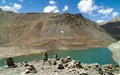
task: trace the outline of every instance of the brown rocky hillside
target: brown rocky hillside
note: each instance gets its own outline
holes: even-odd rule
[[[96,47],[103,47],[108,45],[111,43],[116,41],[116,40],[112,38],[99,26],[94,22],[88,19],[84,18],[81,14],[77,14],[75,15],[67,13],[61,14],[55,13],[57,14],[43,13],[12,13],[0,12],[0,46],[10,46],[21,47],[25,47],[30,48],[28,47],[43,49],[51,50],[52,49],[78,49]]]
[[[102,26],[112,37],[118,40],[120,40],[120,17],[116,17],[118,18],[115,18],[111,20],[107,23],[103,25]]]

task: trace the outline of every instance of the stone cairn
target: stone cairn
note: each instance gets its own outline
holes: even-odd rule
[[[54,58],[55,60],[59,60],[58,55],[57,53],[54,53]]]
[[[13,68],[17,67],[14,63],[13,59],[11,58],[13,57],[10,57],[6,59],[5,63],[7,66],[8,67]]]
[[[87,71],[95,71],[97,74],[102,75],[115,75],[116,72],[118,75],[120,67],[119,65],[115,66],[111,64],[108,64],[100,66],[99,64],[81,64],[81,62],[79,61],[71,60],[73,59],[69,56],[68,56],[65,58],[59,58],[57,53],[54,54],[54,59],[52,59],[48,60],[48,54],[49,53],[45,52],[43,54],[43,60],[41,60],[45,63],[44,64],[43,66],[47,66],[54,65],[56,68],[57,69],[61,70],[66,69],[68,70],[68,72],[76,74],[74,73],[78,73],[80,75],[91,75],[87,73],[89,72]],[[26,70],[25,74],[33,73],[37,73],[38,72],[36,68],[32,65],[31,65],[26,61],[20,64],[22,65],[22,66],[26,68]],[[6,61],[6,65],[11,68],[16,67],[16,65],[15,65],[13,60],[10,56],[10,58],[7,58]]]
[[[43,54],[42,61],[43,59],[43,64],[46,64],[44,63],[48,61],[48,56],[47,52],[44,52]]]
[[[54,54],[54,59],[48,60],[48,58],[45,58],[45,57],[49,57],[48,56],[47,52],[43,54],[44,56],[44,57],[45,59],[43,61],[47,60],[49,61],[45,61],[51,64],[49,65],[56,65],[56,68],[61,70],[66,68],[70,70],[69,72],[74,73],[76,72],[75,68],[80,69],[87,71],[92,70],[92,71],[96,71],[101,75],[114,75],[114,72],[119,72],[118,68],[120,67],[118,66],[114,66],[111,64],[112,65],[107,65],[107,64],[104,66],[105,65],[101,66],[98,64],[92,64],[94,65],[88,64],[86,67],[85,65],[83,66],[80,61],[71,60],[73,59],[69,56],[68,56],[65,58],[59,58],[57,53]],[[86,73],[88,72],[79,72],[78,71],[79,75],[90,75]]]

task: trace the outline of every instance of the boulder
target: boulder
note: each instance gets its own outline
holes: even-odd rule
[[[67,68],[75,68],[75,65],[76,61],[71,61],[70,63],[69,61]]]
[[[25,74],[32,73],[37,73],[36,69],[33,65],[29,65],[29,66],[26,72],[25,73]]]
[[[67,63],[68,62],[67,59],[62,58],[60,59],[61,63]]]
[[[71,62],[72,60],[70,56],[67,56],[67,62]]]
[[[52,64],[55,65],[58,63],[55,61],[53,61]]]
[[[58,64],[58,67],[56,68],[60,69],[64,69],[64,68],[63,64]]]
[[[24,65],[25,67],[29,66],[28,62],[26,61],[25,60]]]
[[[77,68],[83,68],[80,61],[77,61],[75,65]]]
[[[5,62],[7,66],[13,68],[17,66],[15,65],[13,60],[10,56],[9,58],[7,58]]]
[[[74,67],[73,69],[69,69],[69,72],[74,74],[76,71],[76,69]]]

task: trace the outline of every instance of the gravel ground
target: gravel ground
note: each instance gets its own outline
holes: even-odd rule
[[[65,63],[61,62],[61,60],[49,59],[50,60],[44,63],[43,60],[37,60],[30,62],[24,62],[15,64],[18,66],[14,68],[7,67],[3,66],[5,67],[0,67],[0,75],[120,75],[119,73],[119,69],[120,67],[118,66],[114,66],[110,64],[102,65],[104,66],[98,66],[100,65],[96,63],[92,64],[88,64],[80,63],[80,64],[76,66],[76,65],[78,61],[73,60],[69,62]],[[55,61],[56,63],[56,64],[54,63]],[[66,59],[65,57],[64,59]],[[59,68],[60,67],[62,68]]]
[[[119,63],[120,66],[120,41],[116,42],[118,43],[114,43],[108,46],[110,47],[108,47],[113,53],[113,59],[118,63]]]

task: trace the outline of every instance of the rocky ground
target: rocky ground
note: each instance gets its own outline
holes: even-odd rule
[[[113,52],[113,59],[118,63],[119,63],[120,66],[120,41],[117,42],[110,45],[109,46],[108,48]]]
[[[71,60],[71,58],[62,58],[58,60],[54,59],[48,59],[48,61],[38,60],[37,60],[30,62],[25,62],[27,61],[20,63],[15,64],[18,66],[13,68],[7,67],[0,67],[0,75],[120,75],[119,72],[120,68],[119,66],[115,66],[110,64],[108,64],[101,66],[100,65],[95,63],[96,64],[86,64],[82,63],[79,61]]]

